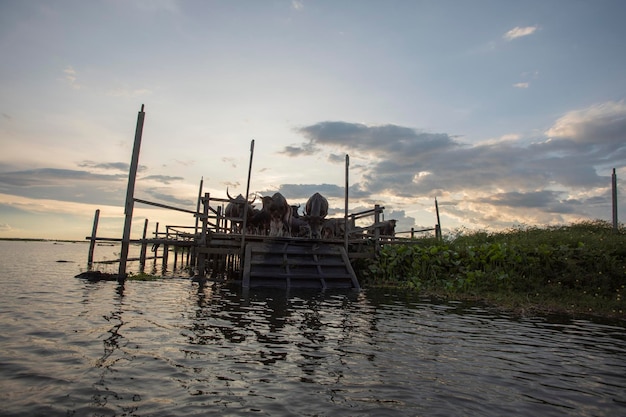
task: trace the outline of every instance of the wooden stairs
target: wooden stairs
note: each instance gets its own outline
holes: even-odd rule
[[[351,289],[360,289],[358,281],[343,245],[310,241],[295,241],[287,239],[277,239],[269,242],[251,242],[246,245],[242,287],[247,288],[269,287],[278,288],[306,288],[329,289],[340,288]]]

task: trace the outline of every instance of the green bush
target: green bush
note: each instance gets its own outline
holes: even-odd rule
[[[451,296],[467,296],[495,295],[499,297],[515,295],[532,298],[556,300],[569,305],[590,305],[588,299],[594,300],[592,309],[609,309],[615,312],[623,311],[622,296],[626,282],[626,235],[621,227],[616,234],[609,223],[601,221],[592,221],[563,226],[542,228],[534,227],[520,227],[500,232],[488,233],[483,231],[456,233],[454,237],[440,241],[428,240],[383,246],[379,256],[362,269],[360,275],[365,285],[391,285]]]

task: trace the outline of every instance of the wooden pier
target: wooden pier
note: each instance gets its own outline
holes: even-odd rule
[[[127,276],[126,270],[128,262],[139,261],[139,272],[143,273],[147,260],[162,261],[162,272],[167,270],[172,251],[174,258],[174,269],[186,270],[195,280],[224,279],[240,283],[243,288],[267,287],[288,288],[314,288],[323,289],[342,288],[359,289],[360,285],[352,265],[355,259],[377,256],[382,244],[415,242],[414,234],[434,231],[435,236],[440,236],[439,218],[434,228],[397,232],[392,236],[384,236],[384,207],[376,205],[372,209],[349,214],[348,177],[349,158],[346,154],[345,212],[343,217],[336,220],[342,224],[342,233],[326,239],[312,239],[300,237],[274,237],[248,231],[246,214],[239,218],[225,216],[225,206],[232,201],[228,198],[213,197],[208,193],[202,193],[203,183],[201,179],[196,207],[192,209],[171,206],[136,198],[133,194],[145,114],[143,104],[138,119],[126,197],[124,233],[122,238],[108,238],[96,236],[100,211],[96,210],[91,236],[85,238],[90,241],[88,261],[90,271],[100,262],[94,261],[94,252],[98,242],[121,244],[120,258],[106,263],[119,263],[118,283],[123,284]],[[142,239],[130,239],[130,233],[134,203],[187,213],[191,216],[189,225],[166,225],[164,231],[160,231],[158,222],[152,237],[148,237],[148,219],[145,219]],[[254,145],[252,140],[250,151],[250,162],[246,195],[249,195],[250,182]],[[129,258],[129,245],[140,245],[139,257]],[[398,237],[408,233],[410,237]],[[242,225],[237,232],[236,224]],[[152,249],[149,257],[148,246]]]

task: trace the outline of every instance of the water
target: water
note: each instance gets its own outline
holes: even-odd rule
[[[554,317],[517,318],[474,305],[454,302],[437,303],[417,297],[372,291],[331,293],[266,291],[243,295],[235,288],[209,285],[202,287],[186,278],[166,278],[155,281],[128,281],[122,291],[115,282],[90,283],[73,277],[85,266],[87,244],[0,241],[0,274],[2,285],[0,299],[0,416],[194,416],[198,415],[303,416],[565,416],[626,416],[626,329],[625,324]],[[113,259],[115,248],[96,248],[96,256],[110,250],[109,259]]]

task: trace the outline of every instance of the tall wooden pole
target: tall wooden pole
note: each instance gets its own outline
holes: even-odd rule
[[[200,207],[202,198],[203,184],[203,177],[201,177],[201,181],[200,182],[198,195],[195,219],[195,228],[194,230],[196,235],[198,232],[198,228],[200,211]]]
[[[243,212],[242,235],[240,255],[240,261],[243,262],[247,224],[247,216],[248,212],[247,207],[247,203],[249,196],[250,184],[251,178],[252,162],[253,164],[254,146],[255,142],[253,138],[250,147],[250,154],[249,167],[247,179],[246,192],[246,205],[244,205]],[[243,268],[242,271],[243,274]]]
[[[194,266],[196,264],[197,248],[197,244],[200,240],[198,236],[198,231],[200,216],[200,208],[202,200],[203,182],[203,177],[201,177],[198,194],[196,212],[195,217],[194,240],[196,243],[196,245],[191,256],[191,262]],[[191,253],[191,248],[190,251]]]
[[[616,170],[617,169],[613,168],[612,179],[612,210],[613,230],[616,234],[618,231],[618,216],[617,193],[617,183]]]
[[[127,190],[125,206],[125,220],[121,247],[121,251],[118,278],[118,283],[123,284],[126,278],[126,267],[130,242],[131,225],[134,206],[134,193],[136,176],[138,168],[139,155],[141,143],[142,133],[145,115],[144,106],[142,103],[141,110],[138,115],[134,143],[130,169],[129,174]]]
[[[146,240],[147,236],[148,220],[147,217],[144,221],[144,226],[142,236],[142,241],[140,253],[140,272],[144,273],[145,267],[146,256],[147,250],[147,245]]]
[[[349,233],[348,226],[348,221],[349,199],[349,156],[347,153],[345,156],[345,197],[344,220],[344,245],[347,254],[348,248]]]
[[[91,270],[93,263],[94,249],[95,249],[97,230],[99,219],[100,209],[96,209],[94,217],[94,221],[92,231],[88,256],[88,269]]]
[[[438,204],[436,197],[435,200],[435,204],[437,221],[436,230],[436,238],[438,239],[442,239],[442,235],[440,219]]]

